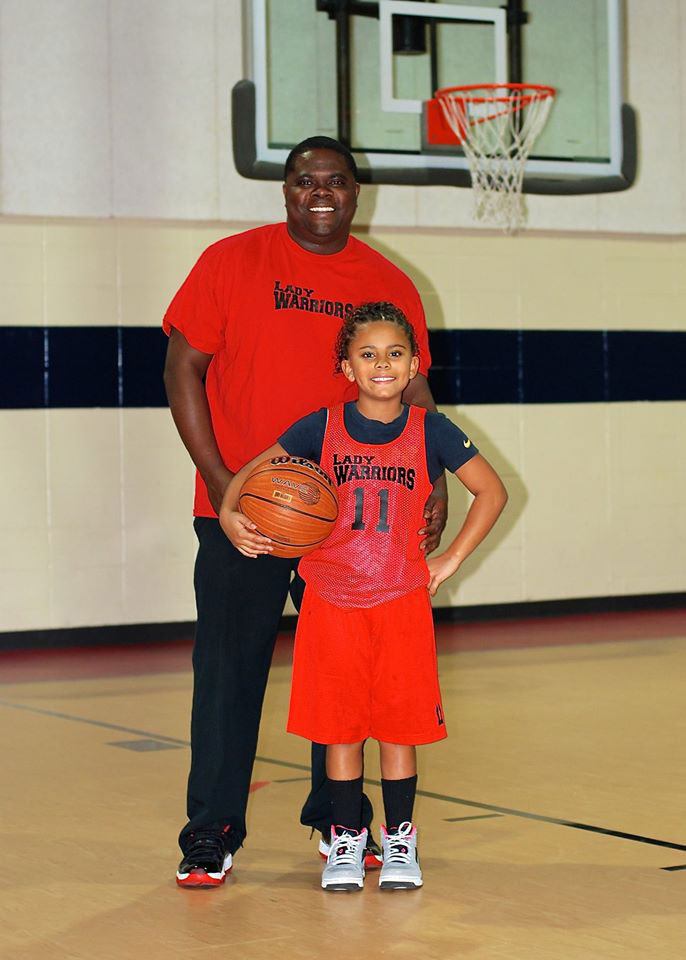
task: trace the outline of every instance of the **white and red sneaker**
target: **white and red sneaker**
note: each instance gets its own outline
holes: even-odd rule
[[[176,881],[179,886],[193,888],[206,888],[219,886],[224,883],[225,876],[232,868],[232,853],[228,851],[226,843],[230,828],[228,827],[222,831],[201,828],[190,835],[188,847],[176,873]]]
[[[362,889],[365,875],[364,860],[364,854],[367,838],[367,830],[363,828],[359,831],[341,826],[331,828],[331,841],[327,861],[322,873],[321,885],[325,890],[350,892]]]
[[[385,826],[381,825],[381,831],[383,855],[383,864],[379,878],[379,888],[388,890],[417,888],[423,885],[422,872],[419,865],[417,850],[417,829],[411,822],[403,822],[394,833],[388,833]]]
[[[379,869],[382,864],[382,855],[381,848],[372,835],[369,828],[364,854],[364,865],[366,869]],[[322,859],[327,859],[330,849],[330,832],[321,834],[318,850]]]

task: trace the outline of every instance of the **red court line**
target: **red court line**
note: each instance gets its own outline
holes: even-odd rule
[[[255,781],[250,784],[249,793],[252,793],[258,790],[271,784],[271,781]]]
[[[612,613],[577,614],[553,617],[510,619],[465,623],[439,623],[436,629],[438,652],[443,653],[473,650],[512,649],[531,647],[570,645],[686,637],[686,608]]]
[[[96,678],[111,676],[133,676],[160,673],[174,673],[191,671],[192,638],[166,643],[158,643],[139,645],[116,645],[86,646],[43,649],[4,651],[0,652],[0,683],[15,683]]]
[[[565,616],[458,623],[439,622],[436,627],[438,653],[447,654],[461,652],[527,648],[686,637],[686,608],[649,611],[569,615]],[[112,645],[7,651],[0,652],[0,684],[191,672],[192,637],[169,642],[144,645]],[[293,631],[279,634],[272,662],[287,666],[292,660]]]

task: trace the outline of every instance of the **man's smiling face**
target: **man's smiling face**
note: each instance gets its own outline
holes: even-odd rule
[[[289,172],[283,188],[286,204],[288,229],[292,238],[305,249],[315,253],[330,254],[338,252],[345,247],[356,208],[359,186],[346,162],[345,157],[333,150],[315,148],[295,157],[294,169]]]

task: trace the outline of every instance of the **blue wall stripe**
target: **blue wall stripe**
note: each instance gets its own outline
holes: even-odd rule
[[[0,408],[34,408],[44,406],[47,402],[47,346],[42,328],[0,328]]]
[[[546,403],[686,400],[686,332],[559,330],[434,330],[429,332],[433,363],[430,380],[436,402],[445,404]],[[161,378],[167,339],[160,329],[145,327],[0,327],[0,409],[95,407],[158,407],[167,405]]]

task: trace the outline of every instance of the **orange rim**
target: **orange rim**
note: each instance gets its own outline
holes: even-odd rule
[[[443,88],[436,91],[433,98],[441,104],[443,100],[447,104],[458,101],[465,105],[472,104],[476,105],[489,104],[493,106],[493,111],[483,116],[468,119],[469,126],[473,126],[496,119],[505,115],[517,113],[532,103],[555,97],[557,88],[545,85],[513,83],[491,83],[456,86]],[[512,91],[511,95],[476,95],[474,91],[505,91]],[[447,106],[442,105],[444,110],[451,109]],[[528,95],[525,91],[531,91]]]
[[[557,93],[556,88],[547,85],[514,83],[488,83],[447,87],[437,90],[434,95],[434,99],[449,99],[451,95],[458,93],[466,95],[459,98],[475,102],[488,102],[493,101],[506,103],[511,101],[513,97],[507,95],[497,96],[490,96],[486,95],[482,97],[472,96],[472,92],[477,90],[488,91],[509,90],[515,92],[528,90],[532,91],[530,98],[532,99],[544,96],[554,97]]]

